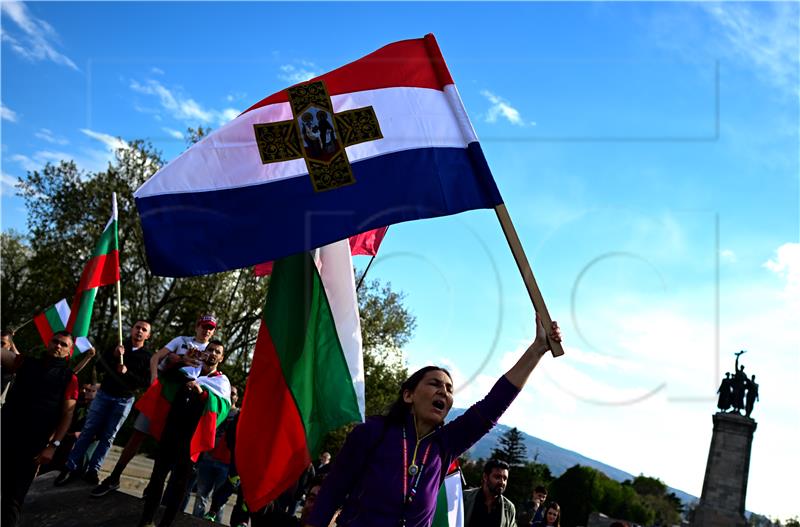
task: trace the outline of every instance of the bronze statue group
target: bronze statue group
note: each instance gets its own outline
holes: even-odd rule
[[[727,372],[722,380],[719,388],[717,392],[719,395],[717,406],[721,412],[737,413],[740,416],[743,409],[746,417],[750,417],[756,400],[758,400],[758,385],[755,381],[756,378],[754,374],[749,380],[744,371],[745,367],[739,365],[739,357],[746,351],[740,351],[736,353],[735,369],[733,373]]]

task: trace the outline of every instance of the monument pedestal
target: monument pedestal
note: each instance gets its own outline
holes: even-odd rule
[[[692,523],[693,527],[746,527],[746,521],[744,514],[746,493],[753,436],[757,424],[753,419],[739,415],[719,412],[713,416],[713,432],[701,498],[695,511]]]

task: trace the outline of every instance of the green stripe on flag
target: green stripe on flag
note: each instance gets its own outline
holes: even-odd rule
[[[81,293],[81,300],[76,313],[74,316],[74,323],[72,327],[72,333],[74,337],[84,336],[88,336],[94,302],[98,288],[92,288]]]
[[[117,221],[115,220],[108,225],[95,245],[92,257],[100,256],[107,254],[113,250],[118,249],[118,236]]]
[[[57,310],[55,305],[54,305],[45,310],[44,314],[46,318],[48,324],[54,333],[65,330],[65,326]]]
[[[287,384],[293,396],[305,428],[308,450],[315,457],[325,433],[342,425],[361,420],[360,413],[353,383],[337,332],[328,300],[318,271],[310,255],[305,252],[277,261],[274,267],[263,318],[269,330]]]

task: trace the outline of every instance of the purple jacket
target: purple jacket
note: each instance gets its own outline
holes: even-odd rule
[[[407,477],[411,488],[411,478],[404,473],[402,428],[396,424],[387,424],[384,417],[370,417],[366,422],[356,427],[348,436],[340,452],[335,458],[307,524],[316,527],[327,527],[336,510],[343,507],[336,524],[341,527],[398,527],[404,510],[403,477]],[[518,394],[518,389],[503,376],[497,382],[486,397],[469,408],[465,413],[421,440],[417,458],[419,464],[429,443],[431,444],[428,460],[424,467],[414,500],[405,509],[406,526],[411,527],[427,527],[432,520],[443,475],[451,463],[491,429]],[[412,455],[416,435],[413,420],[410,414],[405,424],[408,440],[408,457]]]

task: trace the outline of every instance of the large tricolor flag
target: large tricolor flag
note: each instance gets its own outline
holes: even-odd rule
[[[68,323],[71,311],[66,299],[63,299],[35,316],[33,320],[43,342],[47,346],[55,333],[61,331],[65,331]],[[82,353],[92,347],[91,343],[84,337],[76,337],[74,343],[76,348]]]
[[[479,208],[491,208],[503,202],[459,95],[433,35],[393,43],[340,68],[267,97],[218,130],[198,142],[150,178],[135,193],[150,267],[155,274],[167,276],[199,275],[250,266],[305,251],[373,229],[405,221],[442,216]]]
[[[66,329],[71,332],[76,339],[88,336],[94,302],[99,287],[114,284],[120,280],[118,232],[118,220],[116,194],[112,194],[112,214],[94,248],[91,258],[84,268],[73,300],[72,307]]]
[[[251,510],[259,510],[295,482],[316,456],[322,440],[327,432],[345,424],[364,420],[364,382],[360,324],[349,243],[345,240],[320,248],[314,255],[304,252],[275,262],[237,429],[236,460],[246,501]]]

